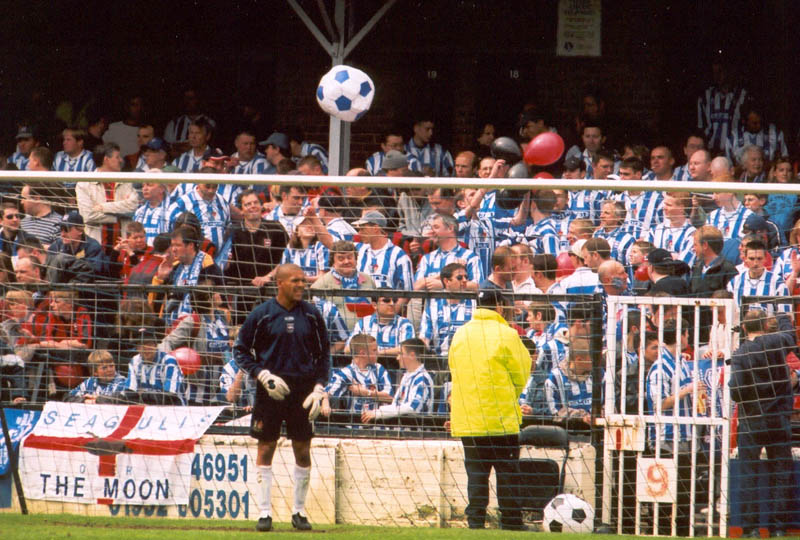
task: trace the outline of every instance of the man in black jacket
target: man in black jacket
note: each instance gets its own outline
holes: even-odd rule
[[[769,509],[768,523],[771,537],[784,536],[790,519],[789,510],[794,503],[791,498],[792,467],[791,430],[790,419],[793,399],[789,368],[786,361],[787,341],[780,333],[766,333],[766,312],[752,309],[745,314],[742,324],[747,338],[733,354],[731,365],[731,396],[739,405],[738,443],[742,482],[740,487],[742,506],[743,536],[760,537],[758,527],[759,517],[760,492],[756,478],[765,472],[760,468],[762,447],[766,449],[768,460],[764,463],[769,480],[769,498],[766,502]]]
[[[721,231],[712,225],[705,225],[696,230],[694,238],[694,248],[696,255],[696,260],[692,269],[690,284],[690,292],[692,297],[710,297],[714,291],[725,290],[727,285],[738,273],[733,263],[722,257],[721,253],[724,243]],[[709,330],[712,320],[712,314],[710,308],[705,307],[700,310],[700,339],[702,343],[708,340]]]

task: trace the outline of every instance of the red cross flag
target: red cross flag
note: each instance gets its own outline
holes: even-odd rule
[[[95,405],[48,402],[34,430],[23,442],[20,454],[19,468],[26,498],[92,504],[136,504],[159,505],[187,504],[190,484],[190,468],[196,442],[216,419],[224,407],[184,407]]]

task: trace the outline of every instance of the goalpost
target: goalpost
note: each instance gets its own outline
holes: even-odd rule
[[[180,358],[186,384],[204,388],[203,406],[98,405],[50,401],[47,396],[67,394],[64,382],[77,383],[88,373],[85,356],[81,373],[62,369],[76,354],[40,349],[24,362],[26,390],[36,387],[36,402],[25,405],[26,413],[13,412],[14,404],[4,404],[11,434],[31,434],[20,456],[19,470],[26,498],[12,497],[12,507],[0,511],[19,511],[24,502],[32,512],[257,520],[260,477],[255,466],[256,444],[250,437],[246,410],[220,399],[219,382],[229,356],[221,345],[219,351],[203,351],[198,360],[188,354]],[[630,351],[644,357],[643,333],[636,352],[628,349],[628,310],[648,308],[657,313],[677,305],[678,317],[690,313],[689,340],[695,356],[686,359],[697,378],[705,367],[717,376],[723,367],[714,354],[710,367],[700,363],[699,310],[716,307],[726,311],[725,343],[734,351],[737,308],[733,301],[637,297],[574,297],[516,294],[518,324],[526,326],[522,310],[529,303],[583,303],[599,315],[591,323],[593,374],[591,426],[559,421],[536,414],[524,416],[521,499],[528,519],[539,522],[546,502],[559,492],[575,493],[596,509],[596,524],[605,523],[618,533],[658,534],[666,516],[670,534],[677,534],[679,452],[648,444],[648,429],[690,425],[691,533],[725,535],[733,526],[730,502],[731,430],[732,407],[726,377],[709,378],[708,409],[685,417],[646,412],[644,366],[634,372],[639,392],[636,410],[625,409],[628,372],[620,363]],[[359,411],[335,408],[328,420],[318,419],[312,449],[312,477],[307,509],[311,523],[344,523],[449,527],[464,527],[467,488],[462,445],[447,432],[447,356],[432,354],[426,359],[436,390],[433,412],[372,425],[362,425]],[[444,188],[608,190],[800,194],[800,184],[753,184],[705,182],[615,181],[547,179],[495,179],[336,177],[153,173],[52,173],[0,171],[0,183],[41,183],[84,182],[234,184],[242,186],[365,187],[393,190]],[[89,350],[110,350],[118,373],[126,374],[133,351],[122,345],[119,302],[148,292],[158,296],[169,290],[163,286],[143,287],[96,281],[68,284],[4,285],[4,292],[17,289],[39,292],[39,302],[51,291],[74,291],[74,309],[97,319]],[[194,290],[204,294],[213,316],[219,311],[227,322],[226,335],[232,339],[240,314],[231,298],[246,297],[251,304],[275,295],[271,287],[206,285],[171,289],[182,299]],[[282,438],[274,460],[273,511],[277,521],[288,521],[292,510],[293,455],[290,443]],[[373,290],[359,293],[376,304],[381,298],[470,300],[476,296],[471,292]],[[326,290],[307,295],[329,300],[348,296],[345,290]],[[345,367],[352,357],[338,351],[331,364],[334,369]],[[401,365],[393,365],[390,374],[395,391],[402,375]],[[708,448],[709,464],[698,461],[699,448]],[[498,506],[493,480],[489,508]],[[396,361],[396,356],[382,354],[381,361]],[[197,343],[198,335],[188,335],[186,343]],[[700,482],[706,486],[703,500],[697,487]],[[53,201],[68,207],[72,200]],[[37,419],[29,412],[44,411]]]

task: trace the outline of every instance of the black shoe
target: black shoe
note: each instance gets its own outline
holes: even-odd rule
[[[264,518],[259,518],[256,526],[256,530],[260,532],[269,532],[272,528],[272,518],[273,517],[269,516]]]
[[[485,527],[485,523],[483,522],[472,521],[468,521],[468,528],[471,529],[484,529]]]
[[[307,518],[299,513],[295,513],[297,514],[292,515],[291,522],[293,527],[298,530],[302,530],[306,531],[308,530],[312,530],[312,527]]]

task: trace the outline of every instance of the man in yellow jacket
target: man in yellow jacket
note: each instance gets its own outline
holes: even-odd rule
[[[489,497],[489,476],[493,467],[496,473],[497,495],[501,517],[500,524],[502,529],[517,530],[524,529],[519,502],[518,488],[520,444],[519,435],[522,416],[518,400],[530,373],[531,359],[518,334],[502,317],[508,303],[500,290],[487,289],[479,291],[477,307],[471,320],[456,331],[449,350],[449,362],[452,378],[451,409],[451,433],[461,438],[465,453],[465,463],[468,479],[468,504],[466,514],[470,528],[484,528]]]

